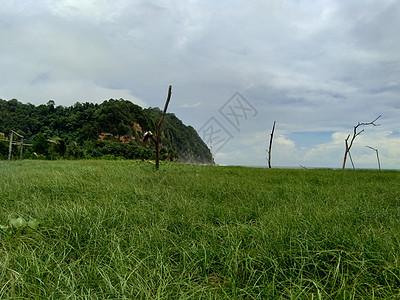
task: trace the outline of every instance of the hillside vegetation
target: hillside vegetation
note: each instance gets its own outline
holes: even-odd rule
[[[78,161],[27,161],[21,162],[0,162],[0,229],[0,298],[11,299],[292,299],[399,299],[400,292],[400,173],[395,171],[358,171],[261,169],[236,167],[220,167],[163,163],[159,171],[155,172],[150,164],[133,161],[82,160]],[[24,225],[22,219],[31,223]]]
[[[70,107],[56,106],[53,100],[44,105],[35,106],[31,104],[24,104],[14,99],[9,101],[0,99],[0,158],[5,159],[8,155],[8,143],[1,140],[1,138],[9,135],[10,130],[14,130],[25,137],[24,142],[34,144],[24,151],[24,158],[33,158],[38,157],[50,159],[65,158],[94,158],[101,157],[105,158],[148,159],[154,157],[153,145],[142,144],[143,135],[147,130],[155,133],[162,111],[157,108],[143,109],[129,101],[121,99],[117,100],[111,99],[100,104],[86,103],[77,103]],[[163,123],[161,141],[161,159],[168,160],[179,160],[183,162],[208,163],[212,160],[210,152],[193,127],[184,125],[174,114],[168,113]],[[20,150],[15,147],[13,156],[18,157]]]

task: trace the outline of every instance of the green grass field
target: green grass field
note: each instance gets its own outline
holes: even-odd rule
[[[28,161],[7,163],[2,161],[0,165],[0,231],[0,299],[11,299],[373,299],[396,299],[400,297],[400,171],[357,171],[268,169],[162,164],[158,173],[151,164],[131,161]],[[19,218],[40,220],[40,225],[35,230],[26,226],[20,229],[8,228],[9,220]]]

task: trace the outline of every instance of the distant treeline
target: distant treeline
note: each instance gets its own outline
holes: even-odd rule
[[[24,104],[15,99],[7,101],[0,99],[0,159],[6,159],[8,155],[8,141],[11,129],[24,136],[24,143],[33,145],[24,148],[23,158],[66,159],[93,158],[118,159],[152,159],[155,155],[153,145],[143,143],[143,136],[146,131],[151,131],[155,133],[162,111],[158,108],[143,109],[129,101],[121,99],[117,100],[111,99],[100,104],[86,103],[76,103],[70,107],[56,106],[54,101],[50,100],[45,104],[37,106],[30,104]],[[165,118],[162,129],[161,138],[160,158],[164,160],[176,160],[195,163],[209,163],[211,158],[210,152],[193,127],[184,125],[174,114],[168,113]],[[19,147],[13,146],[13,157],[19,157]],[[19,138],[15,136],[14,140],[18,142]]]

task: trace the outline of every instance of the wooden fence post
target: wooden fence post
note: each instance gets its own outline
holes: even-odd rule
[[[23,138],[21,138],[20,147],[20,161],[22,161],[23,151]]]
[[[8,161],[10,162],[11,160],[12,147],[13,137],[13,133],[14,132],[10,131],[9,151]]]

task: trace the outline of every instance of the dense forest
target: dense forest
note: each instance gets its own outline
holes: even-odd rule
[[[7,159],[8,153],[10,129],[25,137],[23,142],[30,145],[24,147],[23,158],[64,159],[92,158],[115,159],[153,159],[155,155],[153,145],[149,143],[143,143],[143,136],[146,131],[156,132],[162,112],[159,108],[149,108],[145,109],[126,100],[121,99],[117,100],[111,99],[100,104],[86,103],[76,103],[70,107],[58,106],[51,100],[44,104],[38,106],[22,103],[15,99],[9,101],[0,99],[0,159]],[[164,160],[197,163],[209,163],[211,159],[210,152],[193,127],[184,125],[173,113],[167,113],[163,123],[161,137],[160,158]],[[13,146],[13,158],[19,157],[19,147]],[[20,139],[15,135],[14,139],[17,143]]]

